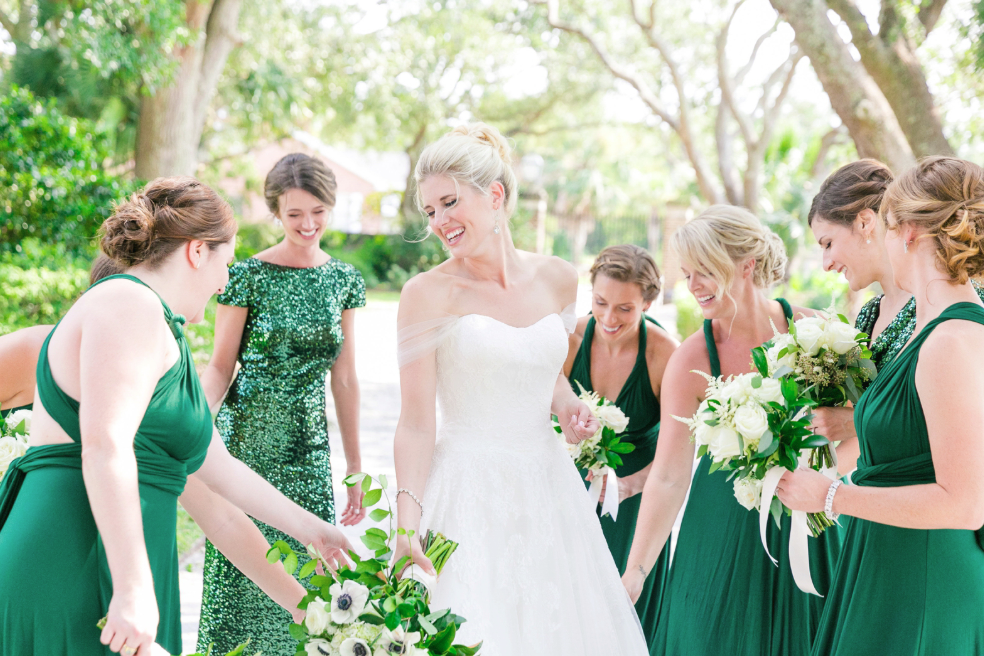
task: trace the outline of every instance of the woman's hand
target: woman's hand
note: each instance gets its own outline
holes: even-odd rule
[[[158,628],[159,612],[152,582],[145,585],[121,587],[114,592],[108,610],[106,622],[100,637],[101,644],[108,645],[112,652],[121,653],[125,656],[147,656],[151,654]]]
[[[415,534],[411,539],[406,535],[398,535],[396,547],[394,555],[394,563],[396,563],[406,556],[410,556],[413,563],[432,576],[436,576],[436,571],[431,562],[424,553],[420,541]],[[400,576],[409,565],[410,561],[404,566],[399,573]]]
[[[359,523],[365,517],[366,511],[362,506],[362,502],[364,495],[360,485],[347,486],[347,506],[339,522],[345,526],[353,526]]]
[[[347,557],[348,552],[353,550],[352,546],[338,528],[322,520],[318,520],[314,535],[311,541],[316,551],[320,553],[331,570],[335,572],[341,565],[352,566]]]
[[[802,468],[792,472],[786,471],[783,475],[777,487],[777,496],[789,509],[811,513],[819,513],[825,510],[826,495],[833,480],[817,471],[807,468]]]
[[[819,407],[813,409],[813,417],[811,428],[815,434],[824,436],[832,442],[841,442],[858,438],[854,424],[854,409],[849,407]]]
[[[561,426],[567,443],[576,444],[593,436],[598,430],[600,426],[598,419],[592,414],[587,404],[580,400],[575,398],[575,400],[567,404],[558,416],[558,422]]]
[[[633,604],[638,600],[641,595],[647,576],[638,565],[627,569],[621,580]]]
[[[615,477],[618,484],[619,504],[632,496],[641,493],[646,479],[639,480],[637,476],[634,474],[626,477]],[[601,495],[599,497],[599,505],[603,505],[607,491],[607,476],[603,478]],[[594,477],[593,473],[589,472],[585,479],[587,481],[592,481]]]

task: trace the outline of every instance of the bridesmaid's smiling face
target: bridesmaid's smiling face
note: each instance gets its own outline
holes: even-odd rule
[[[481,249],[491,246],[496,238],[508,237],[508,229],[504,220],[500,220],[500,234],[496,235],[494,231],[497,216],[503,204],[504,189],[500,182],[494,182],[485,194],[467,184],[461,184],[449,176],[433,175],[419,182],[420,202],[428,220],[430,228],[454,257],[466,257],[478,255]]]
[[[853,291],[858,291],[867,287],[878,278],[877,266],[883,261],[883,256],[878,252],[882,247],[883,234],[875,229],[880,221],[872,210],[865,210],[856,217],[853,225],[849,226],[826,220],[818,216],[814,219],[811,227],[815,237],[822,250],[824,271],[836,271],[842,274]]]
[[[640,328],[643,313],[650,307],[651,303],[644,301],[642,287],[638,283],[618,281],[602,273],[597,273],[592,286],[592,314],[596,321],[597,329],[594,333],[607,341],[617,342],[626,339],[635,339]]]
[[[717,318],[724,300],[720,291],[720,286],[714,279],[697,267],[684,262],[681,267],[688,289],[697,301],[705,319]]]
[[[331,206],[327,206],[320,200],[309,192],[299,188],[291,188],[280,196],[278,203],[280,209],[278,217],[282,222],[285,233],[285,239],[298,246],[307,247],[318,247],[321,238],[327,227]]]

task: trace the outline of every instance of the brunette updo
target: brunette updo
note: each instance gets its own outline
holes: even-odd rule
[[[333,172],[322,160],[302,153],[291,153],[280,159],[266,177],[264,187],[265,202],[269,210],[276,216],[280,215],[280,197],[291,189],[300,189],[309,193],[330,209],[336,204],[337,181]]]
[[[517,200],[517,181],[512,166],[512,155],[509,143],[497,129],[484,123],[473,123],[457,127],[424,149],[415,167],[415,180],[418,189],[417,198],[418,209],[422,209],[418,186],[425,179],[434,175],[446,175],[458,182],[465,183],[485,195],[490,185],[498,180],[505,190],[503,208],[506,218],[513,213]]]
[[[114,213],[102,223],[100,247],[107,256],[125,268],[143,264],[151,268],[157,267],[174,251],[187,241],[198,240],[206,242],[212,250],[233,239],[238,229],[231,207],[208,186],[190,177],[165,177],[151,181],[144,189],[116,207]]]
[[[598,274],[602,274],[616,281],[636,284],[640,287],[644,302],[649,303],[658,297],[661,287],[661,276],[658,266],[648,251],[636,245],[619,245],[605,248],[597,257],[590,271],[590,278],[593,285]]]
[[[922,234],[917,238],[935,240],[938,265],[954,281],[961,284],[984,273],[984,169],[971,162],[951,157],[934,156],[922,159],[917,165],[903,174],[888,187],[882,205],[881,214],[889,230],[897,230],[906,225],[914,225]],[[887,221],[890,212],[893,222]]]
[[[833,173],[822,183],[818,192],[812,202],[808,217],[808,223],[811,227],[816,218],[851,228],[858,214],[866,209],[878,213],[885,191],[893,179],[893,174],[887,166],[875,159],[866,158],[844,165]]]

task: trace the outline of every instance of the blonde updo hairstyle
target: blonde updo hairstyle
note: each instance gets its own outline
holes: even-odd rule
[[[900,176],[886,190],[880,213],[889,230],[897,230],[906,225],[912,225],[922,233],[917,239],[934,239],[938,265],[955,283],[962,284],[984,273],[984,169],[974,163],[951,157],[934,156],[922,159],[917,165]],[[890,225],[886,219],[890,212],[895,223]]]
[[[661,289],[661,276],[658,266],[647,250],[635,245],[619,245],[605,248],[597,257],[590,271],[590,278],[593,285],[597,275],[601,274],[619,282],[636,284],[641,288],[644,303],[650,303],[657,298]]]
[[[785,247],[781,239],[761,223],[757,217],[746,209],[729,205],[713,205],[677,230],[670,241],[681,259],[715,281],[728,297],[732,299],[730,291],[737,275],[739,265],[751,257],[755,262],[752,280],[756,287],[764,289],[783,279],[787,262]]]
[[[211,188],[191,177],[166,177],[153,180],[128,200],[116,206],[114,212],[101,226],[100,247],[107,256],[123,268],[143,264],[155,269],[174,251],[188,241],[199,240],[206,242],[211,250],[233,239],[237,230],[237,224],[230,206]]]
[[[510,145],[497,129],[484,123],[472,123],[457,127],[424,149],[416,164],[415,179],[417,186],[416,202],[419,210],[423,209],[419,184],[428,177],[443,175],[452,178],[456,184],[467,184],[487,197],[489,187],[495,182],[501,183],[505,191],[503,210],[506,220],[513,213],[517,200],[517,180],[511,164],[512,157]]]

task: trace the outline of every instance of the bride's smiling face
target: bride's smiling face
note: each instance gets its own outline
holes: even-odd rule
[[[419,183],[421,201],[431,229],[455,257],[465,257],[469,255],[495,235],[494,230],[498,208],[502,206],[503,190],[501,183],[493,183],[486,195],[468,185],[459,183],[449,176],[430,176]]]

